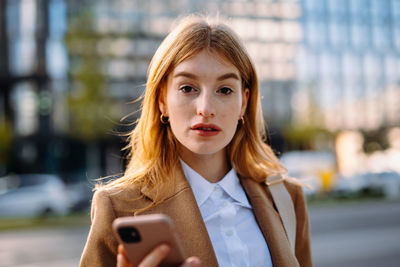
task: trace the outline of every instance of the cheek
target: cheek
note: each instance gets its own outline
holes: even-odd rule
[[[239,117],[240,117],[241,105],[240,106],[236,100],[235,102],[230,105],[224,105],[220,112],[221,117],[220,118],[220,122],[222,122],[224,127],[228,132],[227,132],[229,136],[233,136],[235,133],[237,128]]]
[[[225,103],[221,105],[220,104],[221,109],[220,114],[223,114],[224,117],[228,120],[228,119],[234,121],[239,119],[241,113],[242,105],[241,100],[239,99],[235,99],[229,103]]]
[[[170,120],[171,128],[175,136],[178,136],[188,127],[184,127],[189,123],[191,118],[193,114],[192,110],[192,106],[191,104],[184,101],[178,97],[171,97],[168,102],[168,115]]]
[[[186,101],[184,101],[178,97],[170,97],[168,102],[169,112],[169,116],[174,117],[179,117],[187,115],[189,113],[191,105]]]

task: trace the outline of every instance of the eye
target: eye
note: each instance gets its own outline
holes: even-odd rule
[[[234,91],[228,87],[223,87],[219,89],[218,92],[223,93],[221,94],[228,95],[230,94]]]
[[[187,85],[181,87],[178,89],[184,93],[190,93],[196,90],[191,86]]]

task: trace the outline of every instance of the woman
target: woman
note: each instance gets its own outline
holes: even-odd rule
[[[257,76],[250,58],[237,37],[229,28],[221,24],[210,24],[202,18],[188,16],[166,38],[155,53],[150,65],[141,115],[135,128],[129,136],[130,159],[124,176],[96,189],[92,204],[92,225],[81,260],[81,266],[114,266],[118,257],[118,266],[128,266],[127,260],[112,233],[111,224],[115,218],[140,214],[163,213],[172,218],[187,256],[196,256],[187,259],[184,264],[190,266],[228,266],[311,266],[309,227],[305,202],[301,187],[293,182],[285,181],[284,185],[292,198],[297,220],[295,252],[291,251],[287,236],[269,190],[264,183],[267,176],[287,172],[269,146],[263,142],[264,131]],[[156,266],[168,252],[168,246],[160,245],[143,260],[143,266]]]

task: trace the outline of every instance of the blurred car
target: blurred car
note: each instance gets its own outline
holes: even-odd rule
[[[99,178],[88,178],[85,173],[79,172],[64,172],[61,177],[64,182],[69,202],[70,208],[69,212],[73,213],[76,212],[86,212],[90,210],[91,202],[93,194],[93,189],[98,182],[99,184]],[[105,178],[101,178],[102,183],[106,181]]]
[[[382,172],[374,173],[368,172],[347,177],[343,176],[339,176],[337,182],[333,191],[334,194],[342,196],[350,196],[358,194],[363,194],[380,195],[390,199],[400,198],[400,174],[396,172]]]
[[[92,189],[93,187],[89,182],[85,181],[79,181],[75,182],[70,182],[66,184],[66,189],[68,196],[68,197],[70,204],[70,211],[73,212],[89,210],[90,208],[90,202],[92,198],[93,193]]]
[[[2,177],[0,179],[0,217],[24,217],[41,216],[51,214],[65,215],[69,209],[69,202],[63,181],[57,175],[43,174],[23,174],[21,175],[13,175]]]
[[[393,199],[400,198],[400,174],[396,172],[390,171],[386,171],[388,172],[369,173],[365,176],[368,182],[368,187],[371,191],[382,194],[385,198]]]
[[[348,176],[338,175],[336,181],[336,183],[332,191],[332,194],[336,196],[343,197],[350,197],[358,194],[368,189],[368,182],[364,175],[358,175]]]

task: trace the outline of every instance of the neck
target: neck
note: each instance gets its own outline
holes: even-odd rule
[[[228,173],[230,169],[227,160],[225,150],[211,155],[204,155],[196,154],[190,151],[180,151],[180,156],[183,161],[187,164],[195,171],[203,177],[208,181],[212,183],[215,183],[219,181]]]

